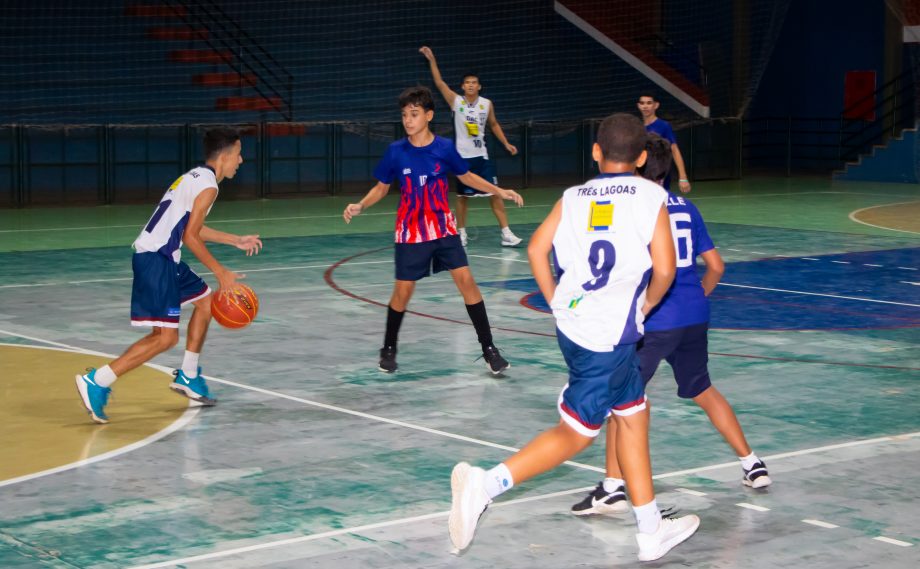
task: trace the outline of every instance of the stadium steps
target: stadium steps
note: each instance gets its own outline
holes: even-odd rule
[[[194,75],[192,80],[195,85],[222,87],[238,87],[253,86],[257,84],[258,80],[257,76],[252,73],[239,73],[235,72],[215,72],[198,74]]]
[[[228,62],[233,60],[234,54],[228,50],[198,49],[183,49],[181,50],[174,50],[169,53],[168,57],[170,61],[178,63],[198,63],[219,64]]]
[[[899,136],[891,138],[885,145],[874,145],[870,152],[859,156],[857,160],[844,165],[843,169],[834,171],[832,176],[834,180],[855,181],[870,181],[904,183],[920,183],[920,136],[919,123],[912,128],[904,129]]]
[[[228,96],[226,97],[219,97],[216,101],[215,109],[225,111],[266,111],[275,110],[283,108],[284,103],[280,97],[242,96]]]
[[[554,4],[555,11],[585,33],[615,53],[676,98],[686,104],[699,114],[708,117],[710,104],[708,92],[702,87],[689,79],[644,47],[635,38],[638,20],[627,14],[613,15],[612,11],[601,9],[595,0],[556,0]],[[616,48],[623,50],[618,53]]]

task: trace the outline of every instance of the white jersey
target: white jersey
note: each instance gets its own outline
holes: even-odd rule
[[[666,203],[667,193],[657,184],[630,174],[603,174],[583,184],[567,189],[562,198],[561,218],[553,240],[554,253],[560,277],[551,305],[559,330],[575,343],[587,349],[598,352],[612,351],[616,345],[638,343],[644,331],[642,309],[651,266],[649,247],[661,207]]]
[[[138,252],[157,252],[172,258],[177,264],[181,257],[182,237],[195,200],[201,192],[208,188],[218,188],[215,172],[208,166],[199,166],[180,176],[167,190],[147,224],[133,244],[134,249]]]
[[[456,149],[462,157],[467,158],[482,157],[488,159],[488,154],[485,143],[485,131],[491,107],[491,101],[480,96],[472,105],[462,96],[458,96],[453,100],[452,108],[454,119]]]

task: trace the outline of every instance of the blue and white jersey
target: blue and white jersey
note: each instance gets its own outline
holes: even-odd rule
[[[462,96],[457,96],[452,103],[452,109],[454,120],[456,147],[460,155],[464,158],[482,157],[488,159],[488,154],[485,143],[485,131],[491,107],[491,101],[483,97],[478,97],[474,103],[470,103]]]
[[[615,346],[639,342],[643,333],[643,316],[641,312],[650,275],[651,259],[649,248],[659,213],[667,198],[666,192],[657,184],[631,174],[603,174],[583,184],[567,189],[562,198],[561,219],[553,239],[553,248],[560,279],[550,306],[557,321],[557,327],[572,341],[586,349],[597,352],[610,352]]]
[[[690,200],[669,192],[667,204],[675,246],[677,265],[676,277],[671,287],[659,304],[645,319],[645,329],[649,331],[664,331],[708,322],[710,318],[710,309],[708,300],[704,293],[696,267],[696,257],[715,248],[698,208]]]
[[[156,252],[171,258],[178,264],[181,256],[182,237],[195,201],[199,194],[207,188],[218,188],[215,171],[209,166],[199,166],[180,176],[167,190],[150,219],[133,244],[134,249],[139,253]]]

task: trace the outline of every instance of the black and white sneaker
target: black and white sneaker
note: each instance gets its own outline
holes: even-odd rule
[[[762,488],[770,485],[772,481],[769,476],[767,469],[763,461],[759,461],[754,464],[750,470],[744,468],[743,484],[752,488]]]
[[[498,375],[511,366],[506,359],[502,357],[498,349],[493,344],[483,349],[483,357],[487,364],[488,370],[494,375]]]
[[[396,360],[396,356],[397,350],[395,346],[385,346],[380,349],[379,355],[380,357],[378,367],[379,370],[387,373],[393,373],[397,371],[398,367]]]
[[[630,510],[625,491],[625,486],[621,485],[616,488],[613,492],[607,492],[603,486],[602,482],[580,502],[572,506],[571,511],[574,515],[582,516],[594,514],[602,514],[600,515],[625,513]]]

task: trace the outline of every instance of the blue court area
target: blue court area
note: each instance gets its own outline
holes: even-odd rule
[[[919,248],[907,248],[800,257],[775,257],[727,264],[723,281],[711,297],[713,328],[775,330],[913,328],[920,327],[920,270],[915,266],[920,253]],[[524,293],[520,303],[536,310],[548,312],[548,307],[532,278],[500,283],[483,283],[484,286],[502,287]],[[700,275],[705,270],[701,264]]]

